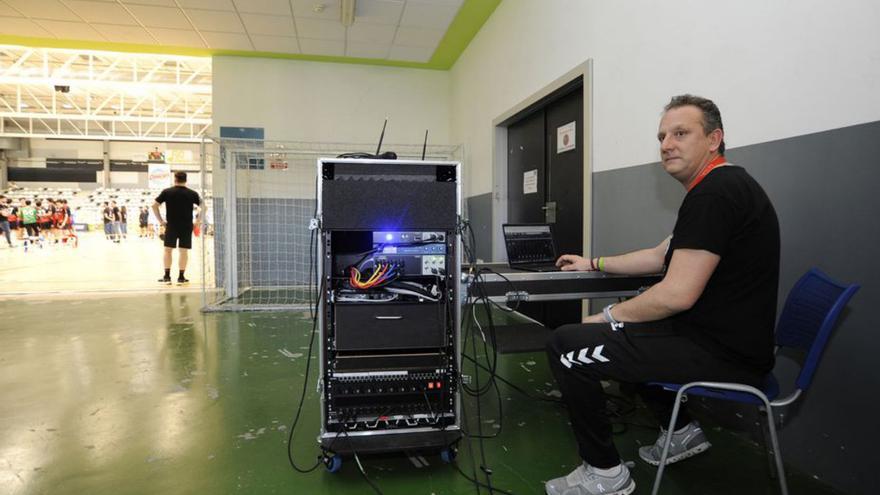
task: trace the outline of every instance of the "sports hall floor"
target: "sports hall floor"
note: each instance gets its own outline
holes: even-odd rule
[[[115,246],[101,240],[91,255],[81,246],[74,258],[45,259],[45,265],[63,268],[76,261],[91,266],[74,270],[114,269],[113,281],[129,291],[0,296],[0,494],[191,494],[216,493],[355,494],[374,493],[351,459],[345,459],[340,473],[331,474],[322,467],[308,474],[298,474],[289,467],[286,452],[290,424],[303,384],[311,324],[308,312],[246,313],[200,313],[201,294],[190,289],[154,287],[155,269],[143,266],[155,262],[156,246],[145,242],[142,259],[113,257]],[[536,400],[501,384],[502,418],[492,394],[483,403],[482,431],[499,435],[482,443],[494,486],[518,494],[541,494],[543,481],[569,472],[577,461],[564,409],[556,403]],[[714,446],[708,453],[669,468],[662,494],[776,494],[776,483],[769,480],[766,458],[755,443],[703,420]],[[431,453],[361,458],[367,477],[384,494],[472,494],[478,490],[453,467]],[[557,395],[542,352],[501,355],[497,373],[534,397],[551,398]],[[621,417],[616,441],[625,460],[635,460],[636,493],[649,493],[655,470],[637,459],[637,447],[654,441],[656,434],[644,410],[638,407]],[[315,462],[318,409],[313,367],[302,417],[296,431],[293,453],[300,466]],[[21,284],[22,292],[51,289],[25,277],[8,263],[23,256],[0,247],[2,283]],[[836,494],[819,480],[789,470],[789,487],[792,494]],[[472,476],[480,442],[462,442],[456,462],[462,471]],[[476,432],[474,408],[468,406],[470,431]],[[139,254],[137,240],[122,248]]]

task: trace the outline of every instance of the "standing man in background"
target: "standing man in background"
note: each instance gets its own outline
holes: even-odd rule
[[[11,240],[9,218],[12,214],[10,206],[11,201],[4,196],[0,196],[0,232],[3,233],[10,248],[14,246]]]
[[[111,226],[113,242],[119,243],[121,238],[121,217],[120,210],[115,201],[111,201],[111,218],[112,216]]]
[[[26,251],[29,244],[36,243],[42,248],[39,237],[40,231],[38,225],[38,213],[36,208],[32,205],[31,200],[24,200],[24,206],[21,207],[20,211],[20,215],[22,219],[22,223],[26,232],[26,238],[24,242],[25,249]]]
[[[191,248],[193,229],[193,208],[198,206],[198,216],[197,223],[201,224],[203,211],[199,194],[186,186],[187,176],[185,172],[179,171],[174,173],[174,186],[163,190],[156,198],[152,206],[152,210],[161,225],[165,226],[164,247],[164,276],[158,282],[171,283],[170,273],[173,249],[177,246],[179,254],[178,260],[179,270],[178,283],[184,283],[188,282],[184,275],[188,258],[188,252]],[[166,206],[166,219],[162,217],[159,207],[164,202]]]
[[[645,384],[652,382],[684,383],[698,380],[736,382],[759,386],[774,364],[774,332],[780,257],[780,234],[776,211],[763,189],[744,169],[726,162],[724,132],[719,108],[710,100],[688,94],[674,97],[665,108],[657,133],[663,169],[687,189],[671,236],[654,247],[616,256],[588,259],[567,253],[556,262],[564,270],[594,270],[622,274],[665,273],[662,280],[639,295],[585,318],[582,324],[565,325],[555,330],[548,342],[549,363],[570,415],[582,462],[571,474],[545,483],[548,495],[629,495],[636,487],[614,444],[601,380],[612,380],[639,385],[641,398],[663,424],[668,425],[674,400],[671,394]],[[662,430],[655,444],[638,449],[641,460],[658,467],[665,436],[672,435],[667,465],[706,451],[711,445],[699,425],[682,412],[672,432]]]
[[[103,203],[102,215],[105,237],[106,240],[112,240],[113,228],[113,214],[112,210],[109,205],[107,201]]]

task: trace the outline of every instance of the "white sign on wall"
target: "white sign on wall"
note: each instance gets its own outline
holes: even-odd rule
[[[537,168],[532,170],[528,170],[523,173],[523,194],[528,194],[537,193],[538,173]]]
[[[576,135],[576,122],[574,121],[557,128],[557,154],[575,149]]]
[[[172,186],[172,182],[171,169],[169,164],[161,163],[148,163],[148,187],[151,189],[163,189]]]

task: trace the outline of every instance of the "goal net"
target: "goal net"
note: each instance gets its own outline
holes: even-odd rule
[[[212,243],[213,256],[203,257],[203,272],[207,274],[204,292],[204,311],[236,311],[306,309],[314,297],[310,277],[312,232],[309,227],[315,212],[316,162],[320,157],[334,157],[340,154],[370,150],[374,145],[347,143],[315,143],[217,138],[206,145],[205,164],[212,169],[212,190],[213,236],[202,236],[203,243]],[[428,145],[425,160],[462,161],[461,146]],[[400,159],[422,159],[422,145],[389,145],[382,148],[395,151]]]

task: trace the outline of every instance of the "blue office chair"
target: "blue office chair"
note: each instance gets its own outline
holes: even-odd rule
[[[812,268],[798,280],[790,292],[780,316],[775,335],[777,349],[785,347],[808,352],[795,382],[796,389],[786,397],[778,399],[780,387],[773,373],[768,374],[761,389],[737,383],[695,381],[686,384],[650,383],[677,393],[668,431],[674,430],[681,403],[686,400],[686,394],[713,398],[754,405],[766,411],[772,449],[782,495],[789,495],[777,436],[772,407],[786,406],[794,402],[809,386],[840,313],[858,289],[859,285],[846,286],[839,284],[817,269]],[[658,494],[672,438],[671,434],[666,436],[660,462],[651,495]]]

